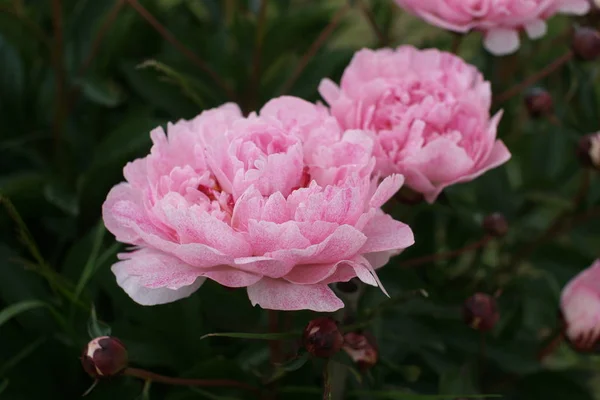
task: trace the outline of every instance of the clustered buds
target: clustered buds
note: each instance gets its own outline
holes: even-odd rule
[[[585,61],[590,61],[594,60],[600,56],[600,32],[592,28],[586,27],[583,27],[576,29],[572,44],[572,50],[577,57]]]
[[[374,366],[378,360],[378,347],[374,337],[367,333],[350,332],[344,335],[344,342],[343,349],[357,365],[360,370],[364,372]]]
[[[554,106],[553,99],[550,93],[544,89],[540,88],[533,88],[526,94],[525,101],[526,107],[530,116],[534,118],[538,118],[544,116],[552,114],[554,111]]]
[[[499,213],[492,213],[484,218],[482,225],[483,228],[487,234],[493,237],[501,237],[505,236],[508,232],[509,227],[506,219],[503,214]]]
[[[303,332],[303,342],[304,346],[309,353],[317,357],[328,358],[340,351],[344,342],[344,338],[338,328],[338,323],[330,317],[323,317],[311,320]]]
[[[579,141],[576,153],[579,160],[582,165],[589,168],[600,169],[600,133],[596,133],[583,136]]]
[[[463,306],[463,313],[464,321],[472,328],[484,332],[492,330],[499,319],[499,314],[495,298],[485,293],[476,293],[466,300]]]
[[[112,377],[118,375],[124,371],[128,364],[128,353],[123,343],[118,338],[107,336],[96,338],[89,342],[83,350],[81,360],[83,368],[92,378],[99,379]]]

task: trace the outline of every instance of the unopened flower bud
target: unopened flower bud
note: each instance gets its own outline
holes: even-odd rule
[[[328,358],[339,352],[343,345],[344,339],[338,328],[337,322],[331,318],[327,317],[322,317],[310,321],[303,333],[303,342],[304,346],[308,352],[315,356],[323,358]]]
[[[468,325],[474,329],[484,332],[492,330],[499,319],[499,315],[495,298],[489,295],[482,293],[476,293],[464,302],[463,309],[463,314],[464,320]]]
[[[344,344],[343,349],[357,365],[361,371],[365,371],[375,365],[378,360],[378,347],[373,336],[367,333],[363,333],[349,332],[344,335]]]
[[[600,56],[600,32],[592,28],[586,27],[583,27],[576,29],[572,44],[572,49],[576,56],[581,59],[587,61],[592,61]]]
[[[582,165],[589,168],[600,169],[600,133],[586,135],[580,138],[576,152],[577,156],[579,160]]]
[[[505,236],[508,232],[509,227],[506,219],[503,214],[499,213],[492,213],[484,218],[482,225],[483,228],[488,235],[495,237],[501,237]]]
[[[96,379],[113,377],[124,371],[128,363],[128,354],[126,348],[120,340],[114,337],[103,336],[94,339],[87,344],[83,351],[81,359],[82,365],[85,371],[92,377]]]
[[[573,348],[578,351],[583,352],[594,352],[598,350],[600,346],[600,288],[598,284],[600,281],[600,260],[596,260],[593,265],[575,276],[564,288],[561,295],[561,307],[564,331],[566,337]]]
[[[539,117],[552,114],[554,110],[553,98],[549,92],[541,88],[532,88],[527,94],[525,98],[525,102],[527,110],[530,116],[534,118],[539,118]]]

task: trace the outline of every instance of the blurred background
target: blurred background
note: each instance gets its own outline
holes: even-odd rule
[[[224,338],[199,339],[208,332],[266,332],[266,314],[251,306],[244,290],[227,290],[209,281],[193,296],[177,303],[152,307],[137,306],[118,286],[109,268],[122,248],[104,228],[100,208],[110,188],[121,180],[125,163],[150,151],[149,130],[170,121],[187,118],[228,101],[238,102],[245,111],[255,110],[271,98],[287,93],[318,101],[317,85],[324,76],[338,81],[355,50],[405,44],[449,50],[458,44],[455,36],[405,14],[389,0],[0,0],[0,335],[0,399],[77,399],[93,383],[80,366],[79,354],[91,335],[110,331],[127,345],[132,364],[168,375],[204,378],[228,377],[256,384],[272,378],[267,342]],[[373,399],[427,399],[426,395],[500,394],[507,399],[600,399],[598,358],[576,354],[564,343],[543,354],[558,333],[558,300],[563,284],[597,257],[600,244],[600,184],[596,176],[582,169],[574,153],[580,136],[600,130],[600,64],[572,61],[539,83],[554,99],[554,113],[533,119],[524,104],[526,90],[494,109],[505,108],[499,134],[514,155],[510,162],[470,183],[449,188],[435,205],[391,203],[389,211],[413,228],[417,243],[381,271],[381,277],[395,301],[391,305],[377,289],[364,292],[355,318],[374,317],[368,329],[377,340],[380,361],[366,373],[348,376],[346,398]],[[557,17],[551,20],[547,36],[536,42],[525,40],[518,54],[493,58],[482,49],[480,35],[474,33],[463,39],[457,53],[480,68],[498,94],[537,72],[568,51],[574,24],[599,27],[600,17],[595,13],[579,20]],[[151,384],[123,377],[100,383],[87,399],[233,399],[248,396],[233,389],[194,389]],[[500,322],[484,337],[461,321],[462,302],[477,291],[498,295]],[[294,371],[283,371],[277,381],[281,399],[321,398],[320,366],[311,361]],[[509,233],[471,251],[411,266],[406,260],[459,249],[482,240],[482,218],[493,212],[502,213],[509,223]],[[288,330],[300,329],[315,315],[307,312],[285,317]],[[409,294],[423,288],[430,297]],[[294,358],[294,343],[289,343],[289,359]]]

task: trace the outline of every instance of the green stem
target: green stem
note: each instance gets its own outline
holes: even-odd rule
[[[328,358],[325,362],[323,369],[323,379],[324,381],[323,386],[323,400],[332,400],[331,382],[329,370],[330,365],[330,361]]]

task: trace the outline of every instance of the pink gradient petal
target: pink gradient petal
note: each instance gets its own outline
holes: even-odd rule
[[[328,286],[323,284],[307,285],[297,285],[281,280],[277,280],[265,278],[255,284],[248,287],[248,295],[251,302],[254,306],[258,305],[264,309],[291,311],[307,309],[318,312],[333,312],[344,307],[343,303]]]
[[[370,207],[378,208],[387,202],[402,186],[404,182],[404,175],[394,174],[387,177],[380,183],[372,197],[369,203]]]
[[[390,216],[386,214],[381,214],[372,218],[363,229],[363,233],[368,237],[367,241],[361,249],[359,253],[373,253],[385,251],[389,251],[395,249],[403,249],[413,245],[415,241],[413,233],[409,226],[405,224],[395,220]]]
[[[152,305],[168,303],[187,297],[197,290],[206,279],[200,276],[200,271],[170,256],[150,250],[141,250],[136,252],[127,254],[128,258],[113,265],[112,270],[117,278],[117,282],[132,299],[142,305]]]

